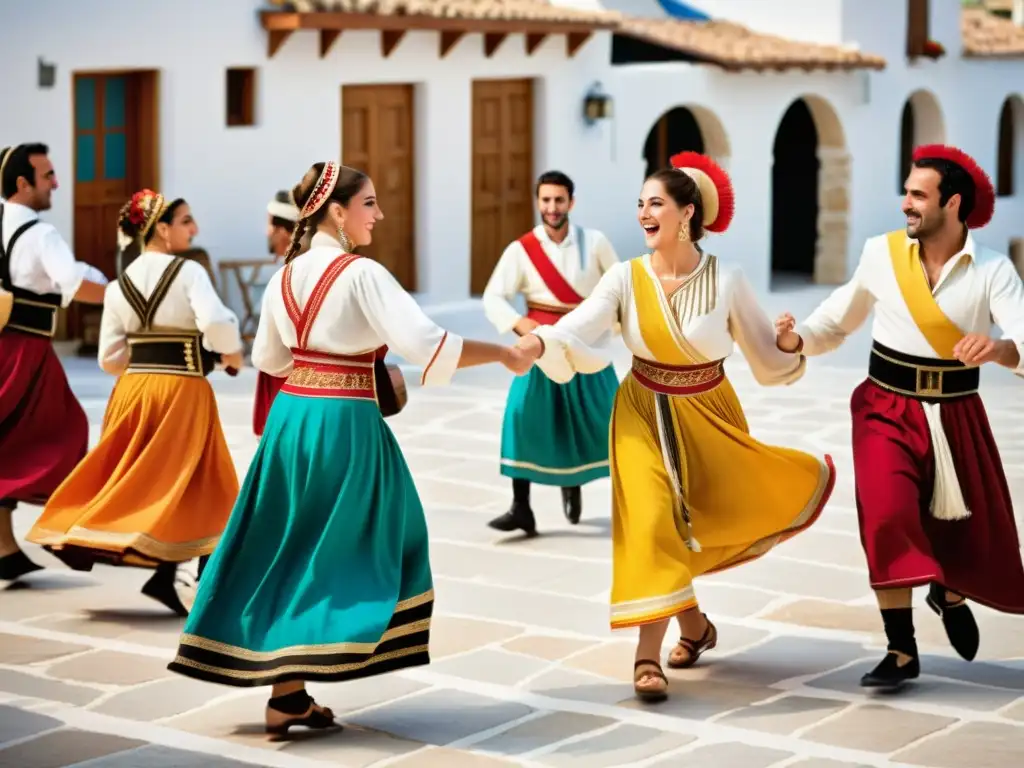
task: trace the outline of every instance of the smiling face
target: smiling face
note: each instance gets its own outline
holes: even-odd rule
[[[638,203],[638,220],[645,233],[645,243],[648,249],[662,251],[672,247],[678,242],[680,228],[684,226],[689,227],[689,221],[694,213],[694,204],[689,204],[680,208],[669,194],[663,182],[656,178],[650,178],[644,183]]]
[[[570,196],[567,188],[558,184],[541,184],[538,189],[537,200],[538,209],[545,225],[551,229],[556,231],[560,230],[567,225],[570,211],[572,210],[574,202]]]
[[[170,223],[158,222],[154,225],[155,232],[154,239],[164,244],[169,253],[179,253],[190,248],[193,240],[198,234],[198,226],[187,203],[180,203],[175,209]]]
[[[372,235],[375,224],[383,219],[384,215],[378,204],[375,189],[371,180],[367,179],[349,201],[347,207],[333,201],[330,205],[329,217],[334,221],[335,230],[340,226],[351,241],[354,247],[370,245],[372,241]]]
[[[957,219],[960,196],[952,195],[944,207],[940,202],[941,196],[939,188],[941,177],[938,171],[930,168],[913,167],[905,183],[905,194],[902,205],[902,211],[906,217],[906,230],[909,237],[919,239],[926,239],[944,228],[950,215]]]

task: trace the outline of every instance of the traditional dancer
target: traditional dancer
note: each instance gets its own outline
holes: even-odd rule
[[[514,380],[509,390],[502,427],[501,473],[513,480],[513,501],[509,510],[488,524],[499,531],[523,530],[527,535],[536,535],[536,524],[530,501],[530,483],[561,486],[564,514],[571,524],[578,524],[582,509],[581,485],[608,475],[608,430],[618,379],[610,364],[598,372],[577,377],[567,383],[556,383],[536,370]],[[541,175],[536,186],[537,204],[543,223],[506,247],[483,293],[485,314],[501,334],[512,331],[522,336],[542,325],[554,323],[589,295],[604,273],[620,262],[608,239],[600,232],[570,225],[570,213],[574,205],[574,183],[566,174],[552,170]],[[522,315],[509,303],[517,294],[524,294],[528,313]]]
[[[423,368],[423,385],[446,385],[457,368],[499,361],[515,372],[523,374],[530,364],[519,350],[462,339],[436,326],[380,263],[350,254],[352,247],[370,244],[374,228],[382,218],[372,181],[362,172],[330,162],[315,164],[293,191],[303,210],[282,270],[273,276],[266,291],[251,359],[262,371],[289,379],[277,397],[222,541],[210,561],[170,669],[188,676],[234,686],[274,686],[265,714],[268,733],[285,733],[293,724],[322,729],[334,725],[331,710],[316,705],[305,691],[305,680],[341,681],[427,663],[433,593],[425,515],[399,445],[381,415],[383,382],[376,380],[374,364],[384,343]],[[309,228],[318,230],[312,249],[296,259],[298,241]]]
[[[88,417],[74,396],[51,342],[57,328],[57,311],[75,300],[89,304],[102,304],[107,278],[98,270],[77,260],[55,227],[38,219],[38,212],[50,209],[52,192],[59,187],[45,144],[25,144],[0,150],[0,193],[7,202],[0,204],[0,580],[14,580],[40,568],[21,551],[13,534],[12,513],[18,503],[42,504],[84,455],[88,445]]]
[[[156,569],[141,591],[182,616],[187,615],[188,589],[178,592],[177,564],[211,554],[227,521],[238,490],[237,474],[222,431],[213,390],[205,377],[214,368],[215,355],[220,355],[225,365],[236,371],[243,365],[237,317],[220,301],[206,270],[199,263],[171,255],[188,249],[198,230],[189,205],[182,199],[170,201],[150,190],[142,190],[122,208],[119,218],[119,239],[130,264],[106,293],[100,331],[99,360],[102,369],[119,377],[107,405],[101,439],[51,497],[28,539],[45,547],[76,570],[91,570],[96,562]]]
[[[888,640],[887,656],[860,681],[864,687],[893,688],[919,676],[920,666],[912,615],[912,587],[930,585],[927,605],[941,617],[951,644],[964,659],[973,660],[980,644],[979,630],[965,597],[1008,613],[1024,613],[1024,569],[1008,485],[978,390],[981,364],[998,363],[1024,376],[1021,353],[1024,336],[1024,285],[1008,258],[976,243],[970,230],[984,227],[993,216],[995,193],[990,180],[971,157],[953,147],[933,145],[916,148],[902,206],[907,229],[868,239],[852,280],[834,292],[795,332],[793,316],[784,314],[777,322],[779,347],[817,356],[835,349],[875,311],[868,377],[851,396],[853,455],[861,537]],[[990,338],[993,319],[1006,336],[1001,340]]]
[[[288,249],[300,212],[293,199],[291,191],[278,191],[275,197],[267,206],[268,222],[268,248],[275,261],[282,260]],[[253,433],[258,436],[262,435],[269,410],[276,395],[284,383],[285,378],[271,376],[263,371],[258,371],[253,413]],[[304,241],[299,253],[306,251],[307,245]]]
[[[606,354],[589,346],[620,321],[624,341],[634,355],[632,370],[619,387],[611,426],[611,458],[613,542],[612,629],[640,626],[634,673],[635,694],[645,701],[659,701],[667,697],[667,681],[658,660],[669,619],[676,616],[682,636],[668,658],[669,667],[687,668],[717,643],[717,629],[698,608],[692,578],[752,560],[814,523],[835,485],[832,458],[819,459],[800,451],[761,444],[750,435],[742,408],[722,366],[737,342],[761,385],[785,385],[802,377],[805,358],[776,349],[774,330],[741,270],[695,247],[705,231],[724,232],[733,215],[733,192],[726,173],[705,156],[688,152],[672,157],[672,167],[652,174],[643,186],[638,217],[651,253],[614,267],[580,306],[552,326],[540,326],[519,343],[556,381],[568,381],[575,373],[599,370],[607,363]]]

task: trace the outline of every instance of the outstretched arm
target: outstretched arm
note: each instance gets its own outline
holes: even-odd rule
[[[729,312],[729,331],[748,362],[755,379],[763,386],[791,384],[803,376],[807,361],[803,355],[781,351],[777,346],[775,329],[759,303],[751,285],[741,271],[736,271],[731,293]]]

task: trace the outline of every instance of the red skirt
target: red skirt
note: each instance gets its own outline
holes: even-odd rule
[[[274,399],[286,380],[286,377],[275,377],[260,371],[258,375],[253,414],[253,433],[258,436],[262,436],[269,411]]]
[[[1024,614],[1024,570],[1009,489],[982,401],[977,394],[941,403],[940,414],[966,505],[973,514],[962,521],[936,520],[929,511],[934,480],[934,457],[924,409],[919,401],[884,389],[868,379],[852,394],[853,450],[857,503],[862,542],[867,558],[873,588],[914,587],[934,582],[998,611]]]
[[[89,433],[86,414],[70,389],[66,375],[49,339],[10,331],[0,332],[0,501],[5,506],[13,506],[12,502],[44,503],[87,453]]]

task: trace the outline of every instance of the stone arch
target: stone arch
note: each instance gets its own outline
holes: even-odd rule
[[[714,112],[703,106],[688,104],[675,107],[662,114],[651,128],[646,138],[643,151],[647,175],[666,166],[671,156],[682,151],[694,151],[707,154],[726,168],[731,151],[728,137],[721,121]]]
[[[905,181],[911,167],[913,150],[918,146],[929,144],[946,144],[946,132],[944,118],[938,99],[931,91],[920,89],[910,94],[904,104],[901,116],[900,131],[900,155],[898,172],[898,194],[903,195]]]
[[[1017,150],[1024,138],[1024,102],[1019,95],[1011,94],[1003,102],[999,117],[997,140],[996,187],[998,196],[1011,196],[1015,194],[1021,181],[1024,177],[1024,158]]]
[[[846,281],[850,214],[850,159],[843,127],[838,114],[828,101],[816,95],[803,95],[790,104],[780,119],[773,148],[771,257],[773,277],[809,278],[818,284],[837,284]]]

